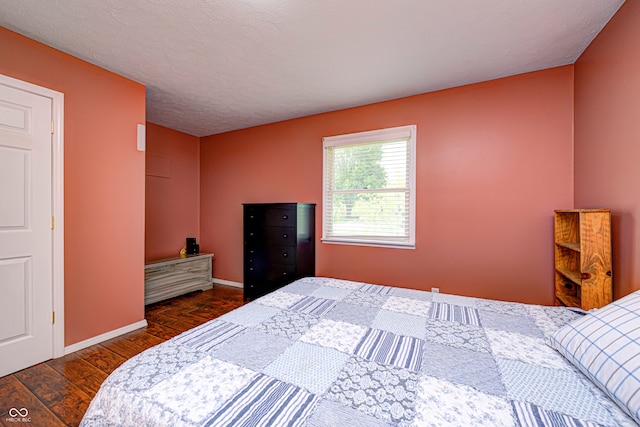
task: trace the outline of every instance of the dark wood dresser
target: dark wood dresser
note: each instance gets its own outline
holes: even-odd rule
[[[268,204],[243,204],[244,244],[244,300],[257,298],[302,277],[315,275],[315,204],[301,203],[272,203]]]

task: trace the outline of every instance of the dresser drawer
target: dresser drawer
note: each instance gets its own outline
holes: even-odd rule
[[[258,228],[267,226],[284,227],[295,227],[296,221],[296,210],[288,207],[270,207],[266,208],[258,207],[248,207],[245,212],[245,225],[250,227],[253,225]]]
[[[265,239],[265,243],[270,246],[272,245],[289,246],[295,246],[296,232],[294,228],[288,227],[264,227]]]
[[[244,271],[245,281],[248,284],[262,283],[269,282],[280,283],[285,280],[295,276],[295,264],[286,264],[272,263],[267,266],[260,263],[256,263],[258,264],[246,266]]]
[[[265,210],[265,226],[286,227],[295,227],[295,210],[291,208],[270,208]]]
[[[275,245],[264,247],[248,245],[245,249],[244,258],[246,267],[251,268],[255,271],[266,271],[268,265],[273,263],[286,264],[295,264],[296,260],[296,251],[294,246],[285,246]]]
[[[270,267],[266,277],[268,281],[272,281],[278,283],[282,283],[290,279],[295,277],[295,266],[288,264],[272,264]]]
[[[259,228],[248,227],[245,231],[245,245],[248,247],[277,246],[295,246],[296,232],[294,228],[286,227],[269,227]]]
[[[270,246],[267,250],[267,258],[269,263],[290,264],[295,264],[295,247],[289,246]]]

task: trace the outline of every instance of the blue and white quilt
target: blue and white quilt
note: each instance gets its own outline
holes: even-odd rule
[[[374,426],[633,426],[637,424],[548,344],[550,334],[579,315],[564,308],[520,304],[382,286],[328,278],[304,278],[155,347],[125,362],[104,382],[85,415],[82,426]]]

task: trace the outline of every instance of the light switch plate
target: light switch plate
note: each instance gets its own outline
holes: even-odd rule
[[[144,152],[146,148],[146,126],[143,124],[138,124],[137,127],[137,147],[138,151],[140,151]]]

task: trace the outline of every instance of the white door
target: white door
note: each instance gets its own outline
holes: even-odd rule
[[[51,358],[53,353],[52,340],[52,204],[51,167],[52,139],[51,133],[52,113],[52,99],[0,84],[0,377]]]

